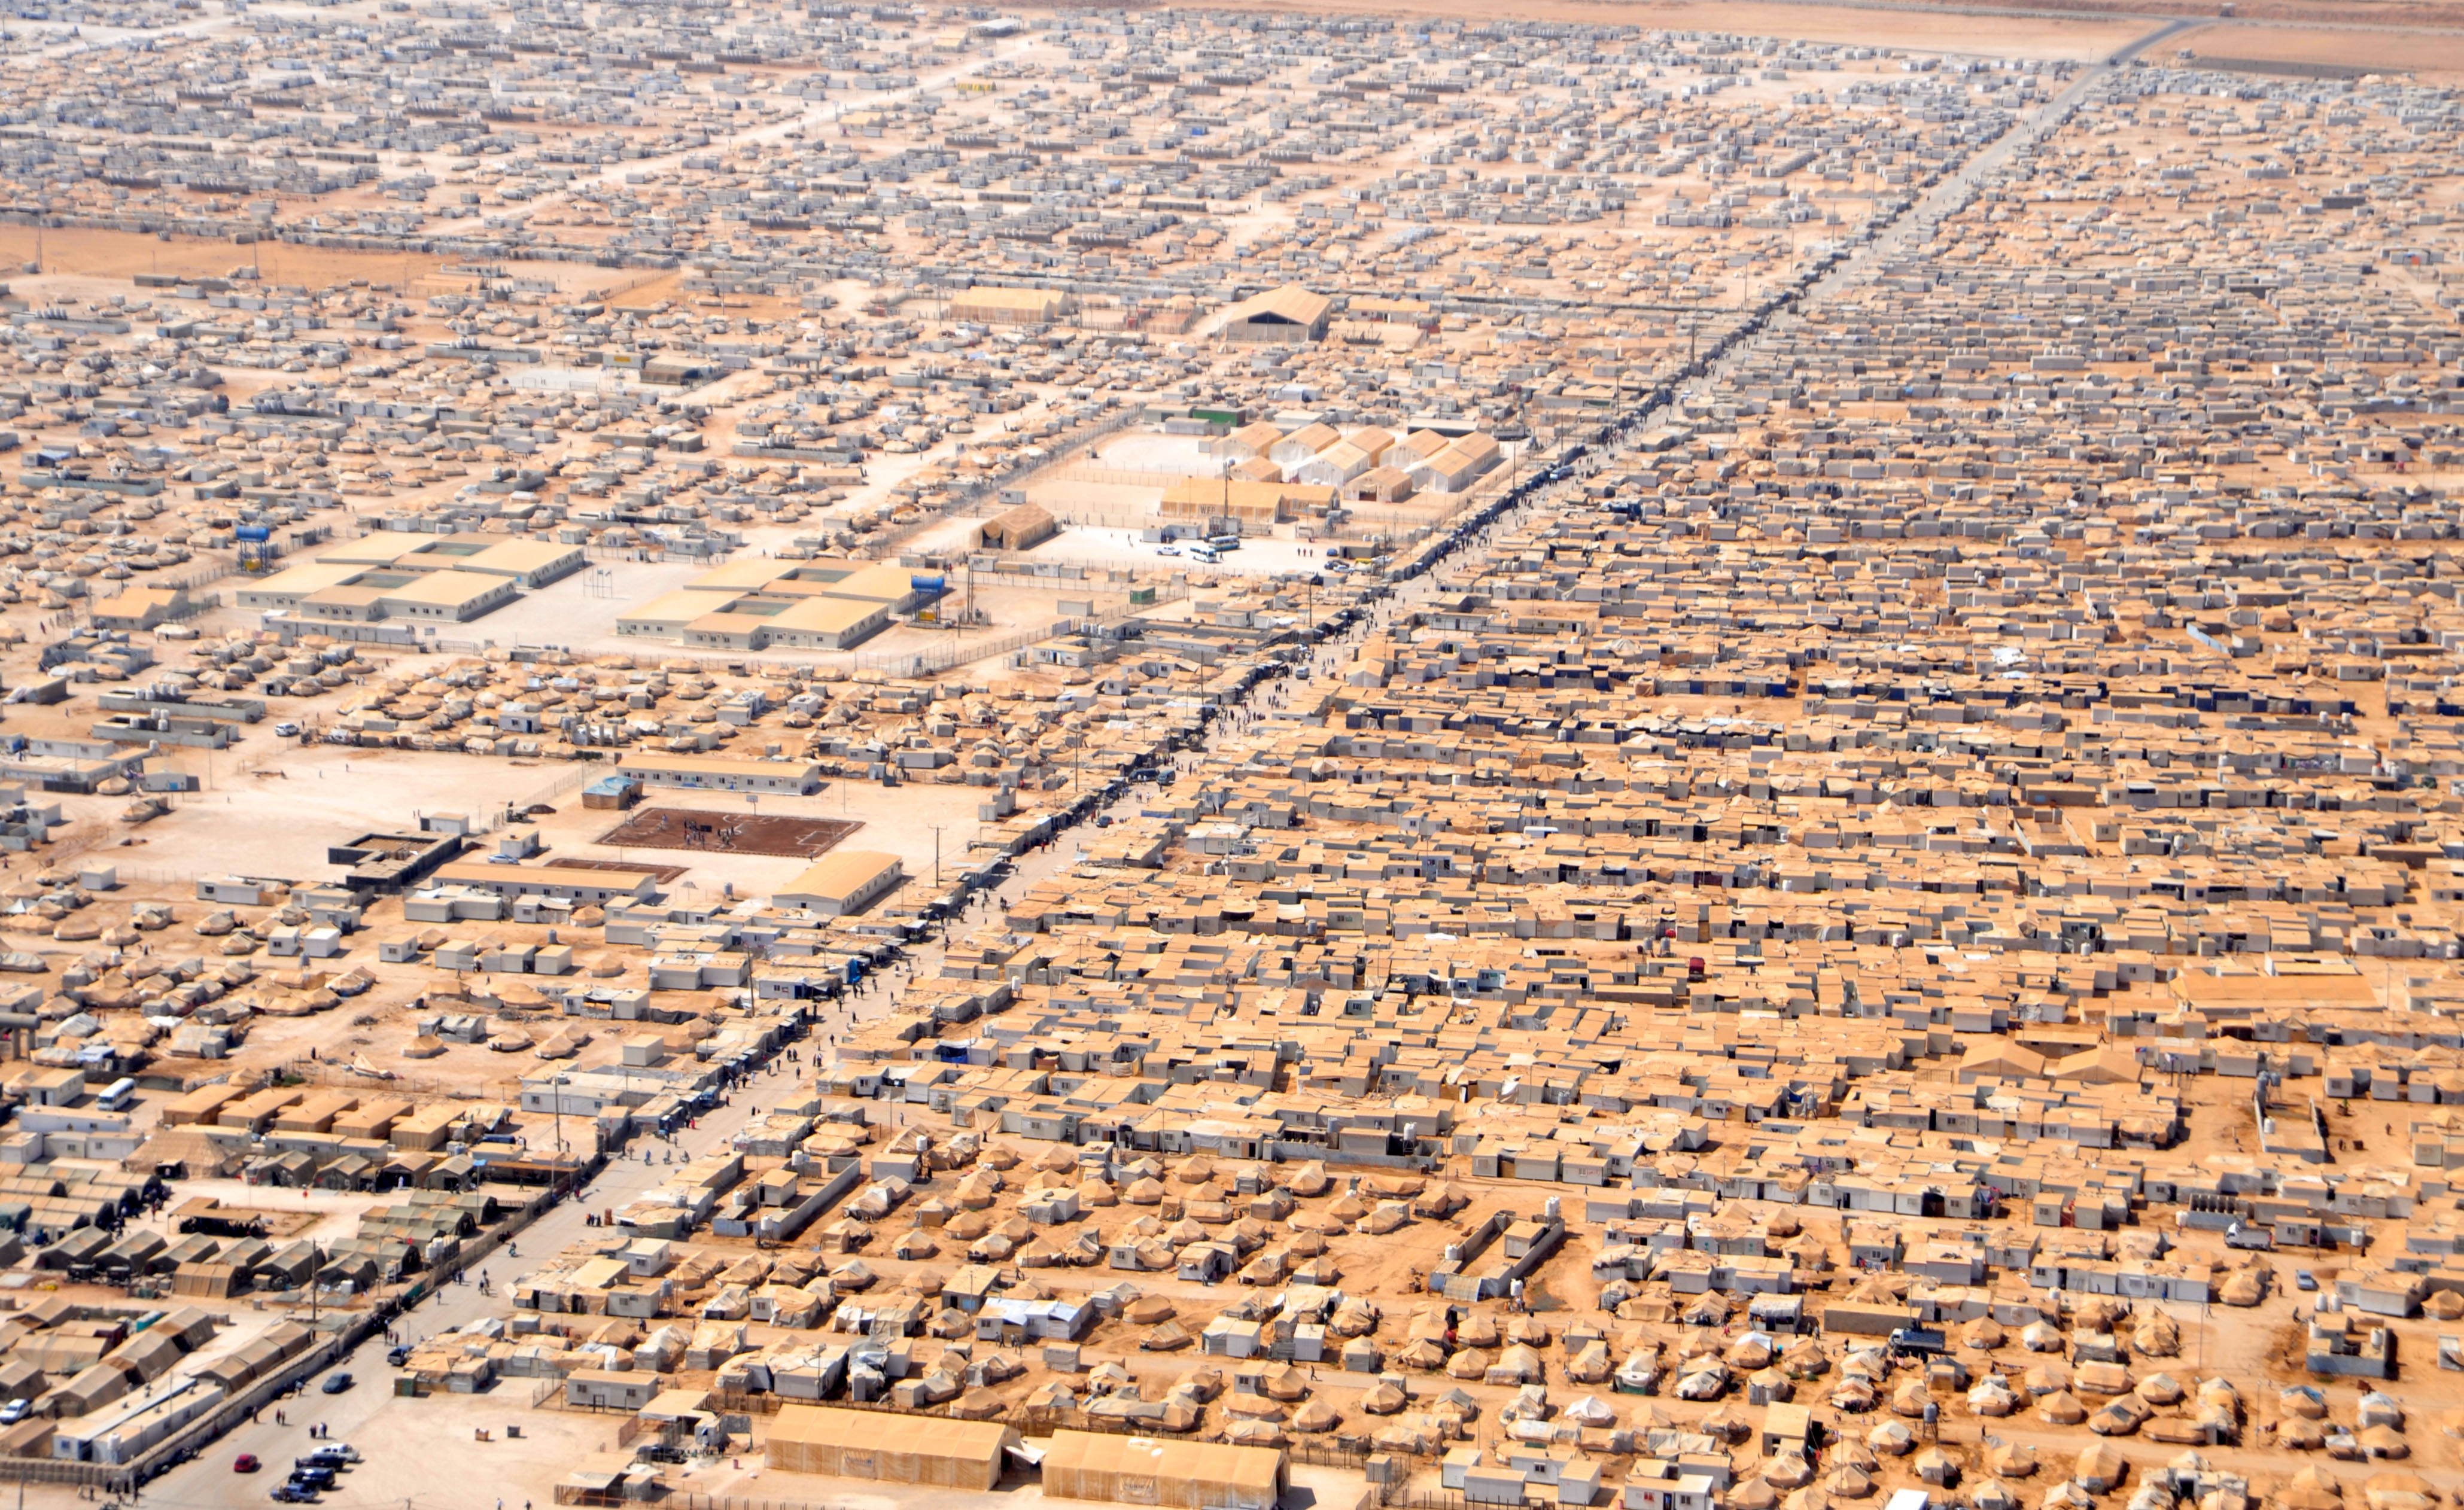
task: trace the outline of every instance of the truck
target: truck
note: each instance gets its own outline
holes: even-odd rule
[[[1892,1330],[1889,1337],[1890,1347],[1894,1352],[1921,1356],[1928,1356],[1947,1351],[1947,1336],[1942,1330],[1917,1327],[1903,1327]]]

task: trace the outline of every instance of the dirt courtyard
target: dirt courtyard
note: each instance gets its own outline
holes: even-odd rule
[[[818,858],[864,826],[863,821],[795,816],[764,816],[753,813],[654,806],[641,810],[600,836],[596,843],[608,845]]]

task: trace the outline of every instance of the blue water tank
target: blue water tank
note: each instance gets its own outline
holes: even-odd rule
[[[265,542],[270,540],[270,527],[262,525],[240,525],[234,531],[236,540],[252,542]]]
[[[946,579],[941,576],[919,576],[911,577],[911,586],[913,591],[936,595],[946,591]]]

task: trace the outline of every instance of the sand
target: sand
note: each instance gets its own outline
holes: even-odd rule
[[[2167,39],[2159,52],[2187,49],[2200,58],[2218,57],[2323,63],[2409,73],[2427,81],[2446,81],[2450,76],[2464,77],[2464,31],[2446,33],[2362,28],[2333,29],[2220,24],[2202,27]]]
[[[0,268],[14,270],[36,258],[38,244],[44,273],[130,278],[143,273],[221,277],[254,261],[266,282],[319,287],[358,278],[401,288],[465,259],[419,253],[312,248],[273,241],[243,246],[221,239],[182,236],[165,238],[128,231],[0,225]],[[649,281],[640,270],[608,269],[582,263],[515,261],[502,263],[511,276],[550,278],[568,290],[628,290]],[[656,303],[655,295],[631,302]]]

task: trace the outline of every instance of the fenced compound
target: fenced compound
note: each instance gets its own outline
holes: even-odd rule
[[[969,1417],[1009,1426],[1027,1438],[1047,1437],[1060,1431],[1149,1437],[1160,1434],[1154,1423],[1078,1410],[1018,1406],[988,1415]],[[862,1402],[844,1397],[824,1402],[795,1400],[765,1391],[713,1390],[706,1408],[721,1415],[771,1416],[790,1405],[825,1404],[831,1410],[860,1411],[900,1415],[943,1415],[947,1412],[909,1411],[885,1400]],[[1375,1451],[1359,1437],[1294,1437],[1282,1444],[1292,1461],[1309,1465],[1362,1470]],[[619,1431],[620,1447],[630,1444],[623,1429]],[[1408,1458],[1415,1455],[1391,1454]]]
[[[1045,481],[1151,488],[1168,488],[1194,477],[1212,480],[1215,474],[1207,471],[1189,472],[1111,467],[1095,461],[1079,461],[1050,471],[1038,480]]]
[[[862,821],[646,805],[595,841],[604,845],[764,855],[811,859],[823,855],[863,826]]]

